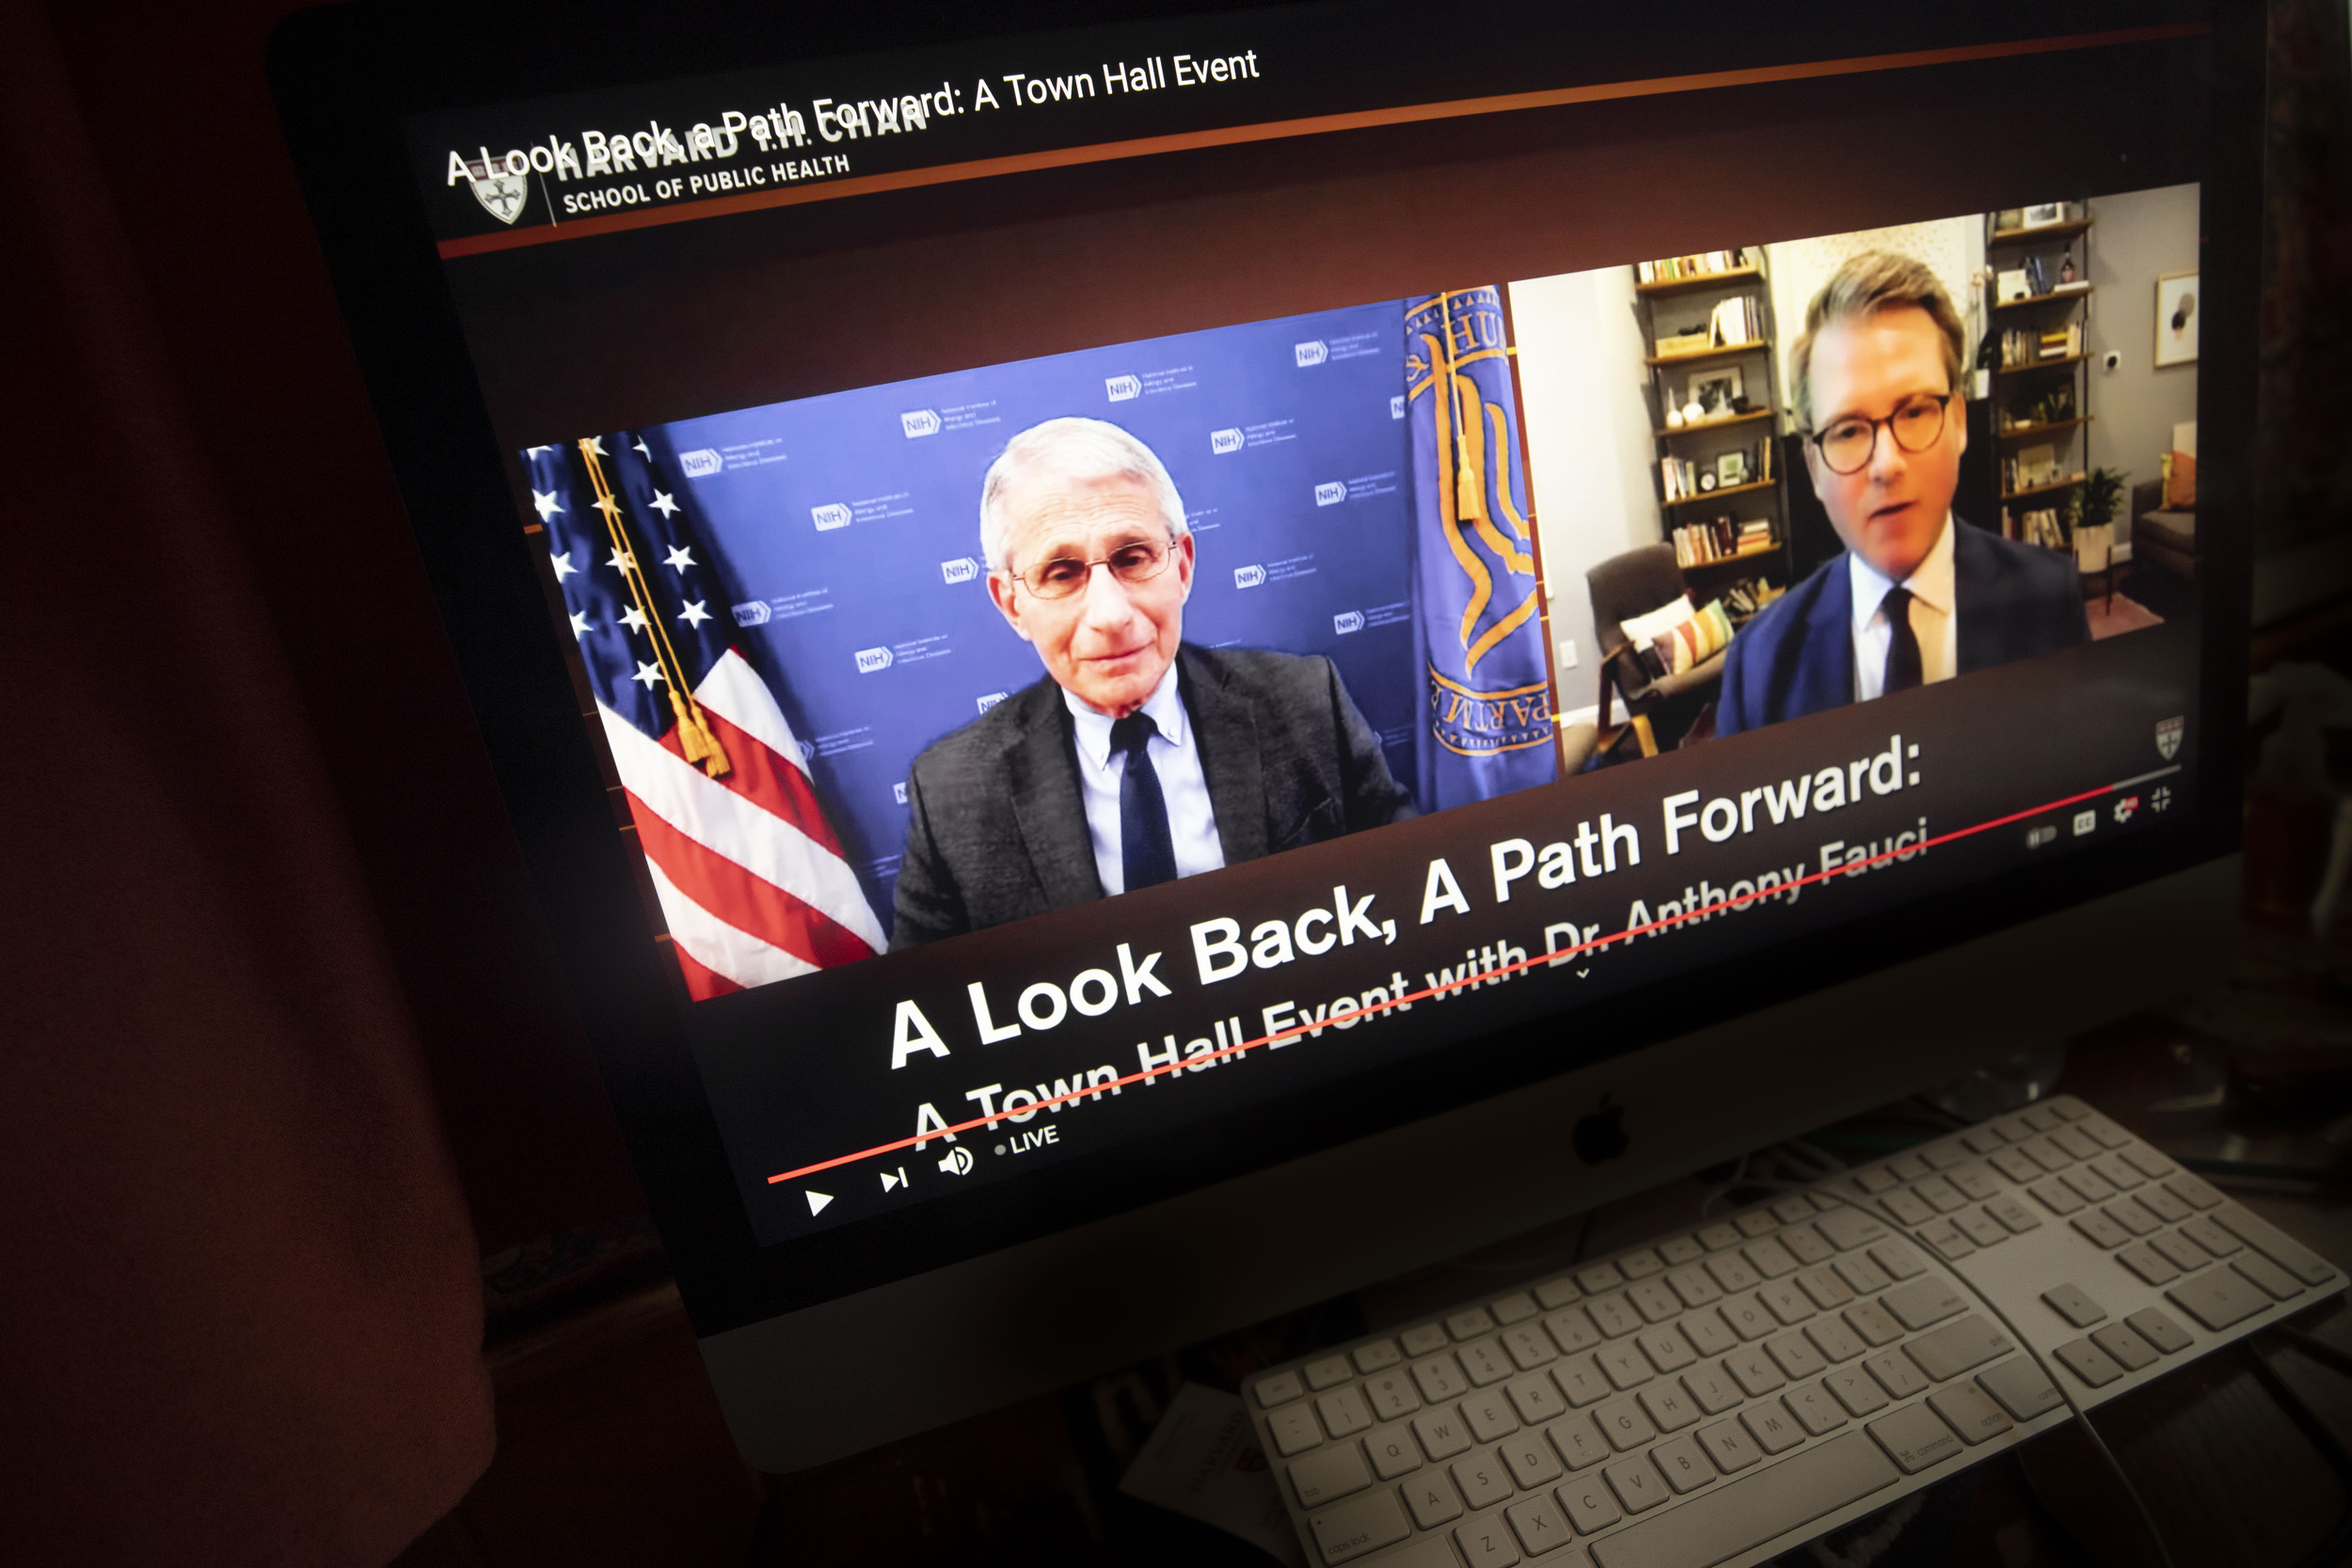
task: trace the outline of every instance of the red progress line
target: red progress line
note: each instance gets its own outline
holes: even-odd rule
[[[1385,1002],[1290,1028],[1025,1105],[1016,1113],[1002,1110],[930,1132],[772,1175],[765,1180],[771,1185],[938,1141],[952,1141],[953,1135],[989,1126],[1014,1114],[1022,1117],[1178,1071],[1207,1066],[1255,1048],[1281,1043],[1300,1036],[1467,988],[1467,981],[1449,986],[1430,987]],[[1551,967],[1581,954],[1734,908],[1835,877],[1856,873],[1901,854],[1912,854],[2108,794],[2122,786],[2110,784],[1933,837],[1900,850],[1887,850],[1850,865],[1842,864],[1774,885],[1772,891],[1741,895],[1484,972],[1475,976],[1477,983],[1490,983],[1539,966]]]

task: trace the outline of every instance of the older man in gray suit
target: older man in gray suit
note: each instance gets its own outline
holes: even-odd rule
[[[1037,650],[1047,675],[921,753],[909,778],[910,828],[896,894],[895,951],[1406,818],[1414,810],[1328,659],[1184,644],[1182,621],[1195,573],[1195,544],[1177,488],[1154,452],[1126,431],[1099,420],[1051,420],[1013,437],[983,481],[981,529],[991,597],[1012,629]]]

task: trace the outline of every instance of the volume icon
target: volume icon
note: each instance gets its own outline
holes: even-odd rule
[[[938,1162],[939,1169],[944,1173],[960,1176],[970,1172],[974,1163],[973,1157],[968,1149],[959,1147]]]

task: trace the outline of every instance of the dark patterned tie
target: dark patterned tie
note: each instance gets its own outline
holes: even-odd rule
[[[1882,601],[1882,609],[1888,621],[1890,635],[1883,683],[1883,695],[1913,689],[1924,684],[1921,648],[1911,623],[1909,611],[1914,596],[1909,590],[1899,586],[1890,589]]]
[[[1147,750],[1150,738],[1158,732],[1152,719],[1139,711],[1114,721],[1111,737],[1113,749],[1127,757],[1120,787],[1120,845],[1125,891],[1131,892],[1175,879],[1177,875],[1169,824],[1163,791]]]

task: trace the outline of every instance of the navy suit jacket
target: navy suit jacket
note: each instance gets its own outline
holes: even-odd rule
[[[1749,621],[1733,639],[1726,654],[1715,733],[1725,736],[1847,705],[1853,700],[1852,594],[1848,556],[1842,552]],[[1966,673],[2090,640],[2077,572],[2071,557],[2007,540],[1954,518],[1954,561],[1958,673]]]

